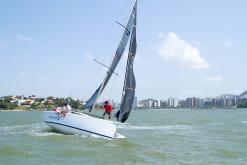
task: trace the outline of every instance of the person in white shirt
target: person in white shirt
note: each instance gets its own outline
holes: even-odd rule
[[[67,112],[71,112],[72,110],[71,106],[68,104],[67,104],[66,108],[67,106]]]
[[[63,108],[66,113],[73,111],[72,110],[71,106],[68,104],[66,102]]]

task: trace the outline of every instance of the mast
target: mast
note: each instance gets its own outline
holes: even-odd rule
[[[132,30],[134,25],[134,21],[136,16],[136,11],[135,9],[137,4],[137,0],[136,0],[131,11],[129,16],[128,21],[125,28],[120,41],[119,42],[118,46],[112,61],[110,66],[108,70],[107,71],[102,83],[101,84],[90,98],[86,103],[85,108],[90,108],[90,113],[95,107],[95,105],[100,95],[104,89],[110,79],[116,68],[122,56],[128,41]]]

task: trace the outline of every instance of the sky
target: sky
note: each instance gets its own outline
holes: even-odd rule
[[[87,100],[94,91],[103,80],[106,69],[94,61],[95,59],[109,66],[115,51],[123,30],[115,21],[125,24],[134,0],[92,0],[88,1],[78,0],[69,1],[65,0],[11,0],[0,0],[0,11],[0,96],[9,95],[23,95],[28,96],[32,94],[43,97],[51,96],[60,97],[71,97]],[[246,61],[247,26],[246,18],[247,14],[247,1],[241,0],[209,0],[205,1],[191,0],[156,0],[152,1],[138,0],[137,39],[138,47],[134,67],[137,85],[136,92],[137,100],[146,98],[165,99],[172,97],[183,99],[189,97],[214,97],[224,94],[240,94],[247,89]],[[116,70],[119,76],[114,75],[102,95],[101,99],[113,99],[119,101],[122,95],[123,81],[127,55],[126,51]]]

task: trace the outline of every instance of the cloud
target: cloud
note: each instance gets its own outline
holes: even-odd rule
[[[142,59],[139,54],[136,54],[135,57],[135,61],[142,61]]]
[[[26,72],[22,71],[19,73],[23,76],[27,75],[26,74]]]
[[[136,83],[140,85],[148,84],[147,83],[147,81],[145,80],[137,80]]]
[[[192,45],[193,45],[198,48],[202,47],[201,43],[197,41],[192,41]]]
[[[82,76],[80,72],[79,71],[75,71],[77,72],[72,73],[72,77],[76,79],[82,78]]]
[[[231,48],[233,44],[232,42],[228,41],[224,40],[226,41],[223,41],[223,43],[224,47],[229,48]]]
[[[0,37],[0,48],[6,48],[8,46],[6,42],[2,39]]]
[[[90,54],[86,54],[85,53],[84,58],[86,58],[86,59],[91,61],[93,58],[94,57]]]
[[[84,58],[86,63],[89,63],[93,61],[94,59],[94,57],[90,54],[88,53],[84,55],[83,58]]]
[[[16,36],[17,40],[24,41],[32,41],[33,39],[32,38],[27,36],[21,35],[17,33]]]
[[[142,58],[141,57],[138,53],[135,55],[135,62],[142,64],[143,66],[147,66],[147,62]]]
[[[204,80],[204,82],[221,82],[224,78],[221,76],[213,76],[211,77],[206,77]]]
[[[158,35],[158,38],[162,38],[166,35],[162,33],[158,33],[157,37]]]
[[[206,61],[202,58],[198,49],[194,47],[188,42],[181,39],[180,38],[176,33],[172,32],[168,33],[165,37],[162,37],[163,41],[161,46],[159,49],[159,53],[164,59],[168,60],[173,61],[184,67],[187,67],[193,69],[208,69],[211,67],[210,66],[207,61]],[[160,37],[163,35],[159,34]]]

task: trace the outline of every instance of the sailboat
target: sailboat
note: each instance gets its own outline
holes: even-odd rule
[[[117,122],[109,120],[86,113],[69,112],[65,115],[52,111],[43,111],[43,117],[46,124],[56,131],[67,134],[76,134],[90,136],[96,136],[108,139],[112,139],[122,137],[124,137],[117,133],[117,128],[120,123],[124,123],[128,118],[131,111],[134,98],[136,85],[134,73],[133,68],[134,59],[136,54],[136,49],[137,45],[136,36],[137,14],[137,0],[135,0],[134,4],[130,13],[126,26],[119,23],[123,28],[124,30],[110,66],[107,71],[103,81],[92,95],[86,102],[84,106],[85,109],[89,109],[89,112],[93,111],[98,100],[101,94],[107,85],[119,62],[125,50],[128,41],[130,42],[124,81],[121,103],[120,108],[115,115]]]

